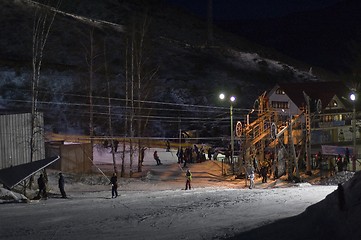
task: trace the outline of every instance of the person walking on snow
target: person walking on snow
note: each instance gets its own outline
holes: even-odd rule
[[[155,160],[157,164],[158,165],[162,165],[161,160],[160,160],[158,155],[156,150],[153,155]]]
[[[40,200],[41,197],[47,198],[46,187],[46,182],[44,177],[43,174],[40,174],[39,178],[37,180],[39,191],[37,196]]]
[[[185,175],[186,177],[186,185],[185,190],[188,190],[188,187],[190,191],[191,189],[192,174],[188,168]]]
[[[114,198],[118,197],[118,193],[117,188],[118,188],[117,177],[116,173],[113,173],[113,175],[110,180],[110,184],[112,185],[112,198]]]

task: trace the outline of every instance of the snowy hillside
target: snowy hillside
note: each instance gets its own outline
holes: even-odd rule
[[[273,55],[265,49],[218,29],[214,31],[215,40],[211,45],[207,44],[206,24],[194,17],[187,15],[180,10],[166,5],[162,0],[148,1],[111,1],[83,1],[64,1],[57,12],[45,49],[40,81],[39,94],[40,109],[45,112],[47,126],[49,130],[67,132],[76,129],[86,133],[89,125],[89,97],[90,75],[92,75],[95,121],[100,133],[105,133],[108,110],[108,95],[112,98],[112,107],[115,125],[120,126],[128,113],[125,111],[126,105],[126,78],[131,79],[130,75],[131,70],[130,61],[138,61],[140,76],[135,70],[133,77],[142,81],[135,100],[143,103],[142,108],[137,110],[138,116],[148,116],[147,135],[170,136],[178,129],[178,119],[190,115],[194,117],[210,117],[215,115],[213,107],[226,107],[218,102],[217,94],[222,90],[230,91],[237,96],[236,117],[240,118],[244,116],[259,94],[272,87],[277,82],[295,82],[319,79],[307,70],[303,71],[281,61],[263,57]],[[12,109],[24,110],[29,108],[31,98],[32,52],[33,19],[35,10],[31,1],[21,0],[7,0],[0,3],[1,10],[2,34],[0,41],[0,104]],[[183,121],[183,128],[190,129],[212,128],[213,123]],[[114,130],[120,134],[121,126]],[[89,59],[92,59],[92,73]],[[160,117],[171,119],[167,122]],[[201,112],[197,106],[203,107]],[[91,58],[90,51],[94,54]]]

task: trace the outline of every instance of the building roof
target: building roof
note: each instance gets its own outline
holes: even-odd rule
[[[56,157],[52,157],[40,160],[11,167],[3,169],[0,170],[0,183],[4,184],[7,188],[11,189],[13,188],[21,182],[48,166],[56,161],[60,159],[60,158],[61,157],[57,156]]]
[[[306,106],[306,101],[303,92],[305,92],[311,99],[311,101],[317,101],[319,98],[321,101],[323,109],[330,103],[332,99],[335,95],[342,101],[345,106],[351,106],[351,103],[347,100],[350,92],[350,89],[341,82],[306,82],[304,83],[283,83],[278,85],[287,95],[298,107]]]

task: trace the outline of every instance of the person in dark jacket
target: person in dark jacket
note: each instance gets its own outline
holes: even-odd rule
[[[177,154],[176,154],[178,158],[178,163],[183,163],[183,149],[181,146],[178,150]]]
[[[162,165],[161,161],[158,155],[157,151],[155,151],[153,155],[154,158],[157,164],[158,165]]]
[[[166,142],[166,152],[169,152],[170,150],[170,143],[168,139]]]
[[[65,183],[63,174],[61,172],[59,173],[58,186],[62,196],[62,198],[67,198],[64,188]]]
[[[117,188],[118,188],[117,177],[116,173],[113,173],[113,175],[110,180],[110,184],[112,185],[112,198],[114,198],[118,197],[118,193]]]
[[[141,147],[140,152],[140,157],[141,165],[143,166],[144,159],[145,155],[145,150],[148,148],[144,147]]]
[[[267,177],[268,167],[266,166],[262,166],[260,170],[262,178],[262,183],[267,183]]]
[[[45,198],[47,197],[46,188],[46,182],[44,177],[43,174],[40,174],[39,178],[37,180],[39,191],[37,197],[40,198],[44,197]]]
[[[342,172],[344,170],[343,167],[344,167],[343,160],[340,154],[338,154],[336,162],[338,170],[338,172]]]

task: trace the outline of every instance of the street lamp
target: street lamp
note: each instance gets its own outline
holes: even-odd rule
[[[229,99],[230,103],[230,116],[231,138],[231,155],[230,153],[233,175],[234,173],[234,158],[233,160],[234,152],[234,139],[233,122],[233,101],[234,103],[236,99],[235,96],[231,96]],[[220,99],[223,100],[226,98],[225,94],[221,93],[219,96]],[[223,168],[222,166],[222,170],[223,172]]]
[[[355,162],[356,154],[357,150],[356,152],[356,110],[355,105],[356,95],[355,93],[351,93],[349,97],[353,104],[353,108],[352,125],[352,130],[353,148],[353,152],[352,165],[353,171],[356,171],[356,166]]]

